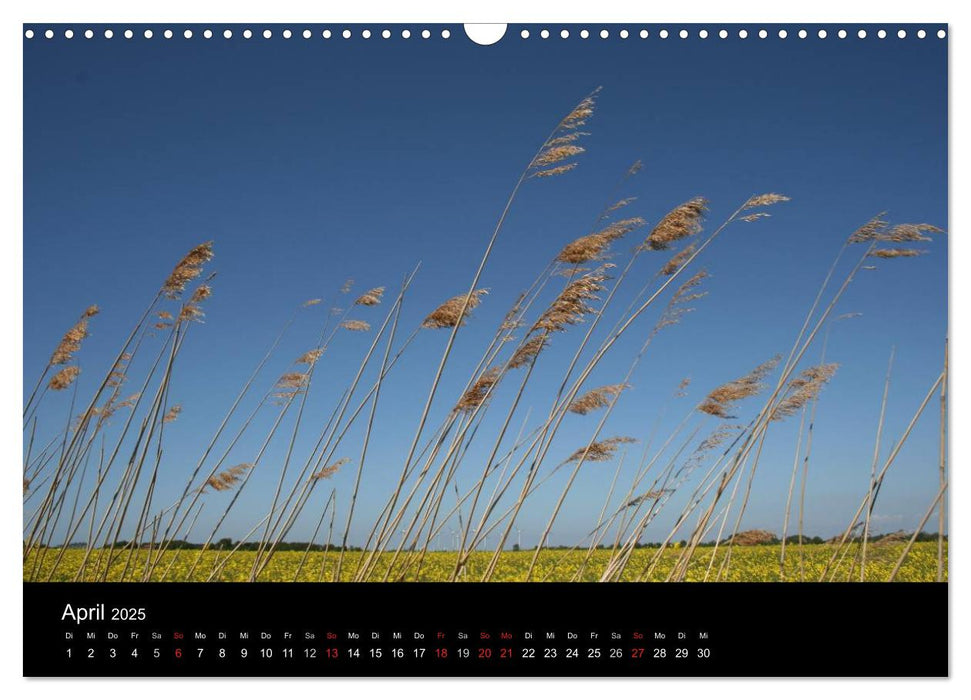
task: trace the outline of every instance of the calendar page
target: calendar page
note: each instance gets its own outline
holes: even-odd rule
[[[25,676],[717,676],[948,676],[948,26],[943,24],[293,24],[23,24],[23,567]]]

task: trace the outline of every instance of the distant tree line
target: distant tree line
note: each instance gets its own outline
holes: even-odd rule
[[[340,545],[299,542],[282,542],[277,545],[277,551],[287,551],[336,552],[341,550]],[[743,532],[736,534],[735,546],[774,545],[781,544],[781,539],[772,534],[759,531],[750,531],[759,533],[754,537]],[[218,551],[227,551],[235,549],[239,551],[255,551],[260,547],[258,542],[239,542],[227,537],[210,544],[206,549]],[[880,542],[909,541],[913,534],[902,531],[897,531],[869,536],[868,541],[872,543]],[[183,540],[172,540],[166,548],[176,550],[202,550],[205,544],[190,542]],[[840,542],[841,536],[825,539],[821,537],[802,535],[801,543],[815,545]],[[940,538],[937,532],[930,533],[922,531],[916,535],[916,542],[935,542]],[[659,542],[638,542],[634,548],[657,549],[665,543]],[[576,548],[572,546],[546,544],[544,549],[565,551]],[[797,534],[786,538],[787,545],[798,545],[801,539]],[[118,540],[114,547],[123,549],[132,545],[128,540]],[[66,546],[72,549],[86,548],[86,542],[75,542]],[[143,543],[134,545],[140,549],[157,548],[158,544]],[[535,547],[523,547],[513,544],[512,551],[533,551]],[[718,543],[715,539],[698,544],[699,547],[713,547]],[[669,542],[667,546],[682,547],[687,545],[686,539],[675,543]],[[362,551],[361,547],[349,545],[343,551],[350,552]],[[601,543],[595,548],[599,550],[612,549],[612,545]],[[860,535],[846,540],[856,543],[863,541]],[[721,542],[719,546],[729,545],[730,537]],[[943,540],[948,542],[948,535],[944,535]]]

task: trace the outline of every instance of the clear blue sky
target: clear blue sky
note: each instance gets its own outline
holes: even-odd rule
[[[441,301],[466,289],[509,191],[522,168],[558,119],[595,86],[603,86],[580,167],[563,177],[526,183],[481,280],[491,292],[460,337],[429,424],[450,408],[478,353],[515,297],[566,243],[586,232],[622,172],[638,157],[646,166],[621,194],[640,198],[627,210],[652,222],[696,194],[710,199],[710,230],[751,194],[779,191],[793,197],[767,220],[731,229],[698,260],[712,275],[697,311],[659,337],[602,434],[645,438],[681,377],[692,376],[691,395],[666,409],[661,434],[709,390],[788,350],[829,264],[848,233],[882,210],[895,222],[927,222],[947,229],[947,42],[936,38],[836,39],[657,39],[575,40],[520,40],[517,28],[495,47],[478,47],[454,27],[451,39],[324,39],[283,38],[221,39],[163,40],[157,26],[154,39],[26,40],[24,50],[24,382],[28,392],[63,332],[89,303],[103,307],[79,356],[88,390],[174,263],[193,245],[213,239],[217,274],[204,325],[193,329],[175,372],[171,398],[184,406],[180,420],[170,425],[157,504],[170,502],[244,380],[299,302],[332,294],[350,276],[359,291],[383,284],[391,297],[403,275],[422,262],[401,321],[405,334]],[[885,455],[940,370],[947,322],[947,238],[937,237],[921,258],[884,261],[856,282],[837,311],[864,314],[833,329],[827,358],[842,365],[820,401],[807,496],[807,532],[829,535],[844,528],[866,489],[888,353],[895,344],[897,356],[884,436]],[[448,332],[425,330],[385,385],[351,541],[357,542],[390,492]],[[937,491],[937,406],[917,428],[891,472],[877,506],[878,532],[914,527]],[[743,526],[780,530],[798,418],[772,429]],[[553,532],[553,543],[574,544],[596,519],[616,464],[586,465]],[[308,406],[308,426],[322,424],[372,336],[343,333],[329,351]],[[219,535],[241,537],[264,513],[284,447],[278,440]],[[537,367],[534,390],[525,397],[535,416],[548,409],[548,391],[584,331],[581,327],[557,338]],[[263,389],[313,344],[327,305],[303,312],[259,384]],[[307,538],[331,486],[337,487],[342,516],[359,452],[359,431],[352,431],[345,454],[355,461],[320,489],[290,539]],[[653,316],[615,348],[588,386],[620,381]],[[536,540],[563,482],[555,480],[536,495],[519,522],[524,546]],[[600,416],[569,417],[546,463],[550,467],[588,440]],[[67,392],[45,398],[41,424],[51,431],[69,410]],[[458,481],[466,488],[480,469],[490,440],[477,442]],[[251,461],[269,413],[227,463]],[[195,536],[203,535],[229,495],[213,494]],[[675,501],[647,536],[661,538],[679,507]],[[634,278],[650,277],[665,256],[642,260]],[[508,402],[510,381],[490,413],[493,428]],[[387,306],[354,314],[377,326]],[[757,399],[739,408],[745,420],[759,407]],[[643,443],[631,447],[628,463],[639,457]],[[297,448],[305,456],[312,430]]]

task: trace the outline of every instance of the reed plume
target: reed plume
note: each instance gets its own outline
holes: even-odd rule
[[[772,414],[771,420],[780,420],[796,413],[817,396],[825,385],[831,380],[838,368],[838,363],[829,363],[811,367],[805,370],[795,379],[791,380],[786,396],[782,399]]]
[[[82,341],[88,336],[88,319],[99,313],[98,305],[92,305],[83,312],[77,323],[68,330],[52,354],[48,366],[66,365],[80,349]]]
[[[766,206],[770,206],[780,202],[790,201],[789,197],[784,195],[773,193],[768,193],[751,197],[742,208],[743,211]]]
[[[597,294],[605,288],[603,283],[609,278],[604,271],[613,265],[608,264],[585,274],[569,283],[538,319],[532,330],[543,330],[549,332],[563,331],[567,326],[581,323],[586,315],[594,310],[588,302],[598,299]]]
[[[573,401],[568,408],[570,412],[581,415],[586,415],[591,412],[598,409],[607,407],[611,399],[616,396],[629,387],[625,382],[619,384],[607,385],[591,390]]]
[[[327,479],[334,475],[342,466],[350,462],[350,458],[344,457],[331,464],[323,468],[311,476],[311,481],[318,481],[323,479]]]
[[[58,391],[68,388],[74,381],[80,373],[80,368],[76,366],[68,366],[56,373],[51,379],[48,386],[53,390]]]
[[[195,247],[178,263],[163,285],[162,290],[166,297],[175,299],[183,292],[188,283],[200,276],[203,270],[203,265],[213,258],[212,242],[210,241]]]
[[[204,284],[195,289],[188,302],[183,305],[178,318],[178,322],[189,322],[193,321],[201,323],[205,315],[200,305],[204,301],[213,295],[210,285]],[[157,327],[162,324],[156,324]]]
[[[484,371],[469,389],[465,393],[457,404],[456,409],[458,411],[467,413],[472,411],[482,404],[487,394],[500,378],[500,367],[493,367]]]
[[[869,253],[869,256],[884,259],[916,257],[924,254],[928,251],[916,249],[894,248],[887,248],[883,249],[875,249]]]
[[[312,366],[317,362],[324,352],[324,348],[317,348],[306,352],[300,356],[295,360],[295,364],[302,364]]]
[[[565,162],[583,153],[585,149],[575,143],[587,133],[579,130],[594,113],[595,97],[600,88],[596,90],[583,100],[559,123],[552,136],[543,145],[528,167],[529,177],[549,177],[559,175],[574,169],[577,165],[577,161]]]
[[[377,287],[367,291],[356,299],[354,303],[355,305],[368,306],[374,306],[380,304],[385,288],[386,287]]]
[[[731,418],[728,412],[735,403],[757,394],[764,388],[762,381],[778,364],[781,357],[777,356],[772,359],[760,365],[747,375],[722,385],[710,392],[706,398],[698,408],[699,411],[712,415],[724,418]]]
[[[576,265],[602,259],[612,242],[645,225],[645,221],[640,216],[615,222],[596,232],[579,238],[565,246],[555,259],[558,262]]]
[[[315,299],[310,299],[304,302],[302,305],[304,308],[317,305],[322,302],[322,298],[313,298]]]
[[[437,329],[444,328],[452,328],[465,325],[469,311],[475,308],[480,304],[482,296],[488,294],[488,289],[476,289],[469,295],[461,295],[453,297],[445,302],[426,317],[422,324],[423,328]],[[461,312],[465,306],[466,313]]]
[[[341,327],[349,331],[362,332],[370,331],[370,324],[362,320],[346,320],[341,323]]]
[[[618,436],[601,441],[593,442],[583,448],[578,449],[565,460],[563,464],[579,461],[582,457],[583,461],[599,462],[609,461],[613,456],[620,445],[625,444],[630,444],[638,441],[634,438],[626,436]]]
[[[925,242],[933,240],[930,236],[922,235],[925,233],[943,233],[943,230],[935,226],[924,223],[914,224],[905,223],[892,226],[881,236],[880,240],[888,242],[900,243],[907,242]]]
[[[519,348],[515,352],[509,362],[509,367],[513,369],[519,368],[530,363],[543,349],[547,345],[548,341],[545,335],[537,335],[527,341]]]
[[[886,229],[889,222],[882,217],[887,213],[883,212],[875,216],[852,233],[846,241],[851,244],[869,243],[875,240],[880,240],[879,237]]]
[[[253,465],[248,463],[243,463],[215,474],[209,477],[200,489],[200,493],[204,493],[207,488],[211,488],[215,491],[224,491],[229,490],[238,483],[248,470],[252,469]]]
[[[169,423],[173,422],[177,419],[181,412],[182,408],[181,404],[176,404],[171,407],[166,413],[163,418],[163,423]]]
[[[698,292],[694,291],[708,276],[707,270],[700,270],[678,288],[662,314],[655,328],[655,332],[672,325],[678,324],[684,315],[694,310],[689,304],[706,296],[708,292]]]
[[[274,398],[282,402],[296,395],[304,390],[309,379],[309,374],[302,372],[287,372],[282,375],[275,385],[275,389]]]
[[[667,250],[673,242],[701,233],[703,217],[707,209],[707,200],[702,197],[696,197],[677,207],[666,215],[654,228],[638,250]]]
[[[652,489],[628,501],[622,508],[625,509],[636,507],[649,500],[654,500],[661,497],[666,494],[673,492],[673,489]]]
[[[676,254],[661,267],[661,275],[665,276],[669,276],[673,274],[682,267],[686,260],[695,252],[696,246],[692,244]]]
[[[616,211],[629,205],[638,199],[636,197],[629,197],[620,200],[609,206],[600,217],[599,221],[607,218]],[[627,174],[633,174],[629,170]]]

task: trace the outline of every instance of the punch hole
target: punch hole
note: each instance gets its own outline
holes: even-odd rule
[[[467,37],[475,43],[482,46],[486,46],[495,44],[503,38],[507,30],[507,24],[488,24],[471,23],[463,25]]]

